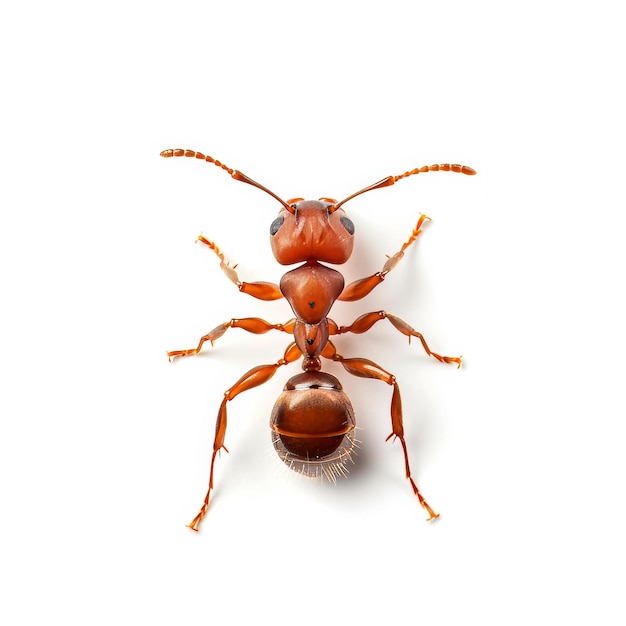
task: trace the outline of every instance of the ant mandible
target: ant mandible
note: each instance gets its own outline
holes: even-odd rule
[[[355,226],[340,207],[360,194],[395,184],[398,180],[421,173],[443,171],[474,175],[476,171],[466,166],[445,164],[420,167],[396,176],[390,176],[351,195],[339,202],[328,197],[312,202],[297,197],[286,202],[264,186],[213,158],[192,150],[168,149],[160,153],[162,157],[191,157],[209,162],[225,170],[236,180],[252,185],[267,193],[281,204],[282,208],[270,227],[270,242],[274,256],[281,265],[303,264],[285,274],[278,285],[267,282],[243,282],[215,243],[199,235],[198,240],[209,247],[219,258],[221,269],[240,291],[261,300],[270,301],[286,297],[296,317],[283,324],[271,324],[260,318],[233,319],[218,326],[202,337],[195,348],[168,352],[169,359],[198,354],[207,340],[212,344],[230,328],[239,328],[256,335],[275,330],[292,334],[294,339],[277,362],[253,367],[226,391],[218,412],[207,494],[199,512],[188,526],[195,531],[206,514],[213,485],[214,466],[217,453],[223,449],[227,424],[227,403],[243,392],[267,382],[279,368],[303,357],[302,371],[288,380],[272,411],[270,422],[274,447],[282,461],[292,469],[309,476],[324,476],[331,480],[347,473],[346,465],[354,448],[355,417],[351,403],[337,378],[321,370],[321,357],[341,364],[347,372],[355,376],[383,381],[393,387],[391,405],[392,437],[399,439],[403,449],[406,475],[415,494],[431,520],[439,516],[424,499],[412,478],[404,432],[400,392],[395,376],[370,360],[363,358],[346,358],[338,354],[330,337],[347,333],[363,334],[381,320],[387,319],[402,335],[419,339],[426,353],[441,362],[461,365],[461,357],[442,356],[430,350],[423,336],[403,320],[383,310],[360,315],[350,326],[338,326],[328,315],[335,301],[357,301],[368,295],[402,259],[406,249],[416,240],[428,216],[421,215],[410,236],[398,252],[388,258],[381,271],[345,286],[342,274],[324,264],[342,265],[351,257]]]

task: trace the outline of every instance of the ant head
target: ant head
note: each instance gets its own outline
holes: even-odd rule
[[[209,156],[196,151],[179,149],[169,149],[161,152],[161,157],[192,157],[211,163],[227,172],[236,180],[253,186],[267,193],[280,203],[283,207],[278,216],[272,223],[270,228],[271,244],[275,258],[281,265],[289,265],[301,262],[321,261],[333,264],[343,264],[350,258],[353,247],[354,224],[345,214],[341,206],[361,194],[395,184],[398,180],[421,173],[443,171],[472,175],[476,173],[471,167],[455,164],[444,164],[419,167],[396,176],[389,176],[376,183],[356,192],[339,202],[329,198],[322,198],[318,201],[305,201],[299,198],[286,202],[267,188],[240,172]]]
[[[289,265],[301,262],[316,261],[338,264],[344,264],[351,256],[354,238],[354,225],[342,209],[335,210],[335,202],[325,198],[318,201],[305,201],[299,198],[289,201],[289,208],[282,209],[270,227],[271,248],[276,259],[281,265]]]

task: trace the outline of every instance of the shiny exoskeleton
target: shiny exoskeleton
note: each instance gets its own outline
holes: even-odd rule
[[[270,227],[270,242],[274,256],[281,265],[301,265],[283,275],[279,285],[266,282],[242,282],[219,248],[211,241],[201,236],[197,238],[218,256],[222,270],[241,292],[266,301],[284,298],[289,302],[295,317],[284,324],[271,324],[259,318],[232,319],[202,336],[196,348],[168,352],[169,358],[198,354],[207,340],[212,344],[230,328],[239,328],[256,335],[275,330],[294,335],[292,340],[279,361],[252,368],[226,391],[218,413],[208,489],[203,505],[189,527],[196,531],[207,511],[213,486],[214,465],[218,451],[224,448],[227,420],[226,404],[242,392],[267,382],[279,368],[302,358],[303,372],[289,379],[275,404],[270,421],[275,449],[282,460],[292,469],[310,476],[324,476],[332,480],[347,472],[346,463],[350,461],[354,445],[355,416],[350,401],[336,377],[321,370],[321,357],[337,362],[351,375],[383,381],[392,387],[391,413],[392,431],[388,438],[399,438],[403,449],[406,475],[415,494],[431,519],[438,517],[422,496],[412,478],[404,432],[400,394],[395,376],[366,358],[346,358],[337,353],[330,337],[346,333],[364,333],[380,320],[387,319],[402,335],[419,339],[426,353],[441,362],[461,365],[461,358],[442,356],[430,350],[423,336],[401,319],[384,311],[371,312],[360,316],[350,326],[339,326],[328,316],[335,301],[356,301],[368,295],[401,260],[407,247],[415,241],[428,217],[421,215],[409,238],[397,253],[388,258],[381,271],[346,286],[341,273],[324,264],[342,265],[352,254],[355,227],[341,206],[364,192],[392,185],[400,179],[425,172],[444,171],[473,175],[476,171],[466,166],[444,164],[421,167],[397,176],[390,176],[353,194],[340,202],[326,197],[314,202],[299,198],[286,201],[245,175],[204,154],[190,150],[170,149],[161,153],[162,157],[184,156],[204,160],[224,169],[236,180],[252,185],[269,194],[283,206]]]

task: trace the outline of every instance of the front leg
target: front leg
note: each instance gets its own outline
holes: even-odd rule
[[[371,276],[356,281],[346,286],[337,300],[344,301],[356,301],[366,296],[377,286],[382,283],[386,276],[400,261],[403,258],[406,248],[414,242],[421,232],[421,226],[427,220],[431,220],[425,215],[421,215],[408,240],[402,246],[400,250],[392,256],[388,258],[381,271]]]
[[[207,239],[201,234],[197,240],[206,245],[217,255],[220,260],[220,267],[228,279],[238,287],[240,291],[261,300],[270,301],[282,298],[283,296],[278,285],[267,282],[260,282],[248,283],[240,281],[237,273],[235,269],[237,265],[232,266],[226,261],[223,253],[215,243]]]

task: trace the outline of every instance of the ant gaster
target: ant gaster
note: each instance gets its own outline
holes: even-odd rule
[[[341,265],[351,257],[355,226],[340,207],[360,194],[392,185],[403,178],[425,172],[444,171],[473,175],[476,171],[466,166],[445,164],[420,167],[397,176],[390,176],[349,196],[340,202],[326,197],[313,202],[297,198],[286,202],[271,191],[243,174],[204,154],[189,150],[169,149],[160,153],[162,157],[193,157],[221,167],[235,179],[261,189],[280,203],[282,208],[270,227],[270,242],[274,256],[281,265],[303,264],[285,274],[278,285],[266,282],[243,283],[215,243],[201,236],[197,239],[208,247],[219,257],[221,269],[240,291],[261,300],[270,301],[286,297],[296,317],[283,324],[271,324],[260,318],[233,319],[218,326],[202,337],[195,348],[167,352],[170,359],[199,353],[206,341],[213,343],[230,328],[239,328],[256,335],[275,330],[292,334],[294,339],[277,362],[254,367],[240,378],[225,394],[218,412],[208,488],[204,503],[189,527],[196,531],[207,511],[213,486],[214,465],[217,453],[224,448],[227,421],[227,403],[241,393],[268,381],[279,368],[303,357],[302,372],[289,379],[274,406],[270,421],[275,449],[282,460],[292,469],[310,476],[325,476],[332,480],[345,473],[354,445],[355,416],[350,401],[336,377],[321,370],[321,357],[337,362],[351,375],[383,381],[392,387],[391,414],[392,432],[387,439],[394,437],[400,440],[404,454],[406,477],[430,521],[438,516],[424,499],[412,478],[404,433],[400,391],[394,375],[366,358],[346,358],[338,353],[330,337],[347,333],[364,333],[381,320],[387,319],[402,335],[419,339],[426,353],[441,362],[461,365],[461,358],[442,356],[430,350],[423,336],[401,319],[384,311],[371,312],[360,316],[350,326],[338,326],[328,315],[335,301],[357,301],[368,295],[402,259],[406,248],[415,241],[428,217],[421,215],[410,236],[398,252],[388,258],[381,271],[345,286],[342,274],[324,264]]]

